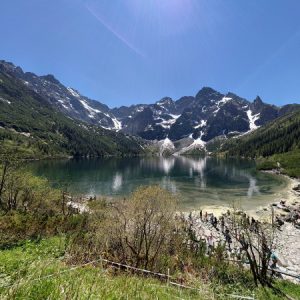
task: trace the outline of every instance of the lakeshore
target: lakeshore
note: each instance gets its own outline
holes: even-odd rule
[[[290,178],[285,176],[289,183],[286,189],[286,196],[284,200],[280,198],[275,198],[266,205],[254,208],[250,210],[244,210],[238,206],[234,209],[245,212],[249,217],[261,222],[271,222],[272,218],[278,222],[278,226],[276,230],[276,239],[275,243],[276,247],[272,249],[278,257],[278,264],[276,270],[296,276],[300,276],[300,226],[296,228],[295,224],[291,218],[291,214],[296,213],[300,216],[300,199],[299,180]],[[213,243],[225,242],[225,238],[223,232],[213,226],[209,220],[212,216],[218,218],[218,220],[228,212],[233,210],[233,207],[227,206],[212,206],[205,205],[196,210],[178,211],[176,215],[182,217],[192,224],[194,230],[199,240],[208,240],[211,235],[213,239]],[[86,200],[82,199],[80,203],[73,203],[73,208],[77,208],[81,212],[87,211]],[[299,283],[299,279],[283,275],[283,278]],[[109,201],[118,201],[114,197],[105,197]],[[233,248],[238,249],[238,243]],[[230,248],[229,256],[232,254]],[[203,219],[206,214],[206,221]],[[201,219],[200,213],[203,217]]]
[[[248,210],[243,210],[249,217],[261,222],[271,222],[272,218],[277,221],[278,226],[275,232],[275,246],[273,250],[276,254],[278,258],[278,262],[276,270],[280,272],[289,274],[298,277],[298,278],[282,275],[284,279],[290,280],[296,283],[300,283],[300,226],[299,222],[300,218],[300,183],[299,179],[294,179],[284,175],[279,176],[284,176],[290,181],[286,191],[287,197],[283,200],[279,198],[276,198],[267,205],[258,207],[259,208]],[[212,235],[214,243],[225,242],[225,241],[222,231],[217,229],[208,221],[204,221],[199,215],[208,215],[208,218],[216,217],[219,219],[227,213],[233,210],[233,207],[223,206],[204,206],[199,209],[189,212],[185,211],[182,214],[186,220],[192,219],[193,226],[199,238],[207,240]],[[297,215],[294,221],[293,216]],[[269,171],[270,173],[274,173],[273,171]]]
[[[232,206],[228,201],[223,205],[210,205],[202,204],[196,205],[195,209],[184,208],[179,208],[178,214],[184,213],[186,220],[191,213],[196,218],[199,214],[201,209],[203,216],[206,212],[210,215],[212,214],[218,218],[233,208],[243,211],[251,218],[264,222],[271,222],[272,214],[274,219],[279,218],[283,223],[276,232],[277,240],[276,242],[277,246],[275,250],[279,259],[278,270],[296,275],[300,275],[300,257],[296,254],[300,252],[300,229],[298,229],[292,224],[285,220],[292,211],[296,210],[300,212],[300,193],[295,189],[300,183],[300,181],[281,174],[275,171],[263,171],[259,173],[267,173],[285,182],[283,189],[271,195],[267,195],[260,205],[256,205],[258,201],[254,202],[250,198],[248,204],[245,206],[238,202],[232,202]],[[212,227],[209,222],[197,222],[196,231],[199,237],[208,237],[212,232],[215,242],[224,241],[224,236]],[[87,199],[83,197],[77,204],[73,202],[73,208],[77,209],[81,212],[87,211],[85,204]],[[108,202],[121,200],[128,196],[106,196],[97,194],[97,199],[106,199]],[[182,198],[179,192],[177,198]],[[118,185],[114,183],[116,187]]]

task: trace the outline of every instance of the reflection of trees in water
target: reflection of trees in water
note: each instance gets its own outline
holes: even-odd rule
[[[250,198],[255,195],[260,193],[256,178],[252,173],[254,164],[251,162],[240,160],[221,159],[206,157],[174,157],[133,158],[84,159],[59,161],[46,161],[34,163],[32,168],[36,174],[45,175],[50,181],[61,184],[68,183],[70,188],[75,192],[93,194],[119,194],[131,192],[137,185],[147,184],[160,183],[171,191],[178,191],[184,188],[194,188],[195,192],[201,189],[211,188],[215,190],[239,186],[243,186],[243,193]]]
[[[260,190],[257,184],[256,178],[252,175],[253,169],[253,163],[243,160],[234,160],[230,159],[226,160],[222,159],[218,159],[210,161],[209,172],[213,173],[216,179],[217,176],[221,178],[220,182],[231,183],[242,183],[246,180],[248,184],[247,194],[248,198],[252,198],[255,195],[260,195]]]
[[[233,165],[230,167],[226,167],[224,171],[226,175],[227,176],[233,181],[245,181],[245,178],[248,182],[247,197],[251,198],[255,195],[260,195],[260,191],[257,182],[256,178],[251,174],[251,169],[247,169],[237,168]]]

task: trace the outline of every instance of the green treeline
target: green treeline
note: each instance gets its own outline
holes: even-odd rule
[[[230,156],[236,155],[255,158],[256,157],[266,157],[271,155],[300,149],[300,111],[284,116],[257,130],[252,133],[240,138],[232,139],[223,146],[222,150],[227,151]]]

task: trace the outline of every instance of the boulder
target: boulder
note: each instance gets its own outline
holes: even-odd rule
[[[291,189],[295,190],[294,191],[300,192],[300,184],[299,184]]]

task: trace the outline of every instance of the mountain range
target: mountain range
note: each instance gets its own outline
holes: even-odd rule
[[[227,137],[237,136],[249,133],[275,119],[300,108],[299,104],[291,104],[280,107],[264,103],[259,96],[251,102],[231,92],[223,94],[209,87],[204,87],[194,96],[185,96],[175,101],[169,97],[165,97],[153,104],[141,104],[111,108],[100,102],[81,95],[75,88],[66,87],[52,75],[39,76],[33,73],[24,71],[10,62],[0,61],[0,72],[19,81],[25,87],[40,96],[54,109],[72,120],[76,120],[111,131],[117,132],[132,136],[137,136],[145,140],[154,141],[163,152],[166,148],[173,152],[181,153],[198,148],[203,148],[208,143],[220,136]]]
[[[37,89],[33,89],[26,83],[13,74],[22,74],[19,69],[13,71],[17,73],[11,73],[12,64],[1,64],[0,65],[0,155],[12,152],[25,158],[34,159],[44,157],[81,156],[136,155],[143,153],[143,142],[134,137],[127,136],[119,132],[108,130],[98,126],[65,115],[62,110],[57,109],[52,98],[41,92]],[[53,78],[48,76],[47,78],[53,80]]]

